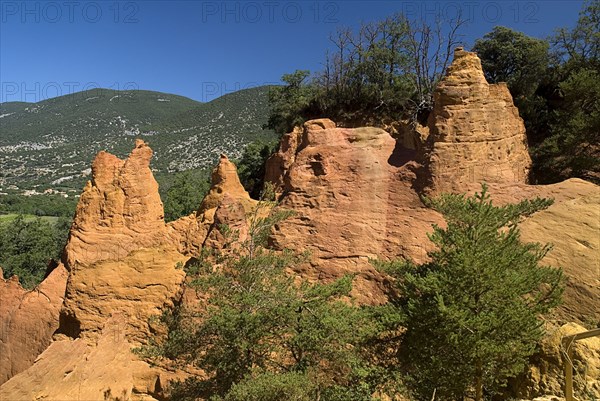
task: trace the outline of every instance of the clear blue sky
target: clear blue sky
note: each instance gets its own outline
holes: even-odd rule
[[[575,25],[583,1],[401,1],[93,1],[16,1],[0,0],[0,101],[35,101],[88,88],[105,87],[116,89],[144,89],[179,94],[203,102],[240,88],[279,82],[281,75],[298,69],[319,70],[326,50],[332,45],[327,38],[340,26],[356,27],[365,22],[381,19],[396,12],[403,11],[410,17],[422,17],[432,22],[435,15],[452,18],[459,7],[471,22],[462,31],[467,48],[496,25],[508,26],[532,36],[545,37],[558,27]]]

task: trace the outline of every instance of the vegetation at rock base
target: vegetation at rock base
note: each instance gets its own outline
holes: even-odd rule
[[[407,261],[382,263],[381,267],[395,279],[395,294],[390,302],[405,314],[400,359],[414,393],[420,399],[431,399],[433,390],[439,399],[461,399],[466,396],[473,397],[478,401],[493,395],[505,385],[507,378],[517,376],[523,369],[543,334],[543,327],[539,316],[558,304],[562,293],[562,270],[539,265],[540,261],[549,250],[549,246],[520,242],[517,224],[521,218],[548,207],[552,202],[546,199],[536,199],[499,207],[493,205],[484,184],[481,192],[471,197],[453,194],[425,200],[428,205],[443,214],[447,222],[447,229],[436,226],[429,238],[438,248],[429,254],[431,261],[419,266]]]
[[[145,355],[168,358],[184,365],[191,364],[203,370],[207,376],[196,377],[174,384],[172,398],[182,400],[193,400],[200,396],[217,400],[277,400],[290,398],[301,400],[371,400],[376,387],[387,375],[367,360],[367,347],[361,346],[379,331],[368,308],[355,307],[344,301],[352,287],[352,277],[347,276],[328,284],[299,282],[286,272],[288,268],[302,261],[304,257],[288,251],[277,253],[265,248],[268,233],[274,224],[289,216],[288,212],[273,208],[272,204],[262,201],[252,216],[247,239],[234,245],[238,234],[223,226],[219,231],[233,240],[221,252],[203,255],[188,271],[193,277],[192,285],[203,294],[203,303],[163,315],[162,321],[169,329],[167,338],[139,351]]]
[[[296,399],[301,400],[377,400],[380,395],[409,394],[416,399],[431,399],[434,389],[437,399],[460,399],[466,396],[481,400],[498,394],[509,379],[521,373],[543,334],[541,316],[559,303],[563,287],[561,269],[539,265],[551,246],[521,242],[517,225],[523,218],[549,206],[553,201],[538,198],[498,207],[493,205],[484,183],[481,192],[471,196],[448,194],[423,201],[446,217],[447,228],[435,227],[429,238],[438,248],[429,254],[430,261],[418,266],[409,261],[377,262],[378,267],[390,276],[389,304],[379,306],[356,306],[347,301],[354,277],[346,276],[328,284],[303,282],[290,274],[294,265],[302,262],[306,256],[288,251],[275,253],[266,247],[271,227],[291,214],[263,200],[251,214],[247,238],[226,226],[218,227],[221,236],[228,239],[219,251],[205,251],[197,261],[187,266],[188,284],[202,296],[198,304],[184,304],[162,315],[157,335],[149,345],[137,350],[139,354],[158,363],[168,360],[180,368],[193,366],[205,373],[171,384],[171,398],[181,400],[207,399],[228,401]]]
[[[44,277],[51,259],[59,260],[61,253],[66,242],[71,220],[63,217],[51,222],[38,217],[33,219],[26,219],[23,215],[19,215],[10,221],[4,222],[0,221],[0,267],[2,267],[5,279],[17,274],[21,285],[25,288],[31,289],[41,282]]]

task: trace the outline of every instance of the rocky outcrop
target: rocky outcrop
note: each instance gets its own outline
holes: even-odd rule
[[[80,198],[64,254],[65,264],[69,269],[76,265],[87,265],[102,260],[121,260],[135,249],[156,247],[165,244],[167,239],[163,207],[158,191],[158,185],[153,176],[149,166],[152,153],[150,147],[141,140],[137,140],[135,147],[126,161],[106,152],[99,152],[92,165],[92,180],[87,183]]]
[[[121,329],[126,333],[129,340],[134,342],[145,343],[150,333],[149,318],[160,315],[163,310],[173,307],[174,303],[181,297],[181,285],[185,276],[182,268],[188,258],[171,248],[138,249],[121,260],[100,260],[81,269],[72,270],[61,315],[60,331],[74,338],[95,336],[103,330],[109,317],[120,315],[125,317],[126,324]]]
[[[36,311],[23,308],[34,301],[15,303],[13,299],[29,299],[13,280],[4,283],[8,291],[0,294],[1,299],[10,298],[6,311],[2,309],[2,317],[15,316],[2,326],[3,342],[7,331],[10,342],[0,345],[10,347],[11,353],[2,354],[10,370],[5,379],[23,370],[0,387],[0,399],[119,400],[164,400],[163,390],[173,373],[147,364],[132,353],[131,348],[147,343],[156,327],[151,326],[150,320],[178,302],[182,302],[185,274],[182,268],[191,256],[196,256],[203,245],[220,248],[227,240],[217,228],[223,223],[238,231],[242,237],[247,233],[246,216],[256,204],[242,187],[234,165],[224,155],[212,174],[213,184],[197,213],[166,225],[156,183],[149,168],[152,150],[140,140],[126,161],[104,152],[99,153],[93,164],[93,179],[86,186],[79,202],[65,253],[68,271],[61,265],[34,293],[41,297],[54,276],[62,272],[62,291],[60,301],[54,308],[42,308],[47,315],[39,314],[39,325],[50,318],[46,331],[38,330],[44,335],[45,342],[27,355],[27,363],[21,363],[16,356],[22,354],[20,347],[30,344],[37,337],[29,332],[39,327],[24,325],[20,316],[25,311]],[[15,333],[22,333],[26,329],[29,339],[13,339]],[[56,329],[58,333],[50,344],[51,335]],[[13,323],[23,324],[19,332]]]
[[[331,120],[318,120],[305,123],[302,130],[296,130],[283,138],[280,151],[267,162],[267,171],[272,172],[271,180],[282,194],[280,206],[295,211],[296,215],[278,225],[272,239],[274,245],[280,249],[286,248],[311,251],[312,261],[298,269],[304,278],[329,280],[347,273],[358,273],[354,293],[359,299],[370,302],[380,302],[384,300],[380,287],[382,278],[375,270],[370,262],[371,258],[410,258],[420,262],[424,261],[430,245],[426,235],[433,223],[442,223],[440,216],[424,206],[412,186],[414,178],[414,152],[397,146],[396,142],[386,131],[377,128],[337,129]],[[272,177],[277,172],[281,173],[281,177]]]
[[[7,280],[2,278],[2,272],[0,268],[0,385],[10,378],[31,366],[38,355],[47,348],[59,323],[58,317],[63,301],[67,279],[67,272],[62,264],[55,268],[43,282],[31,291],[24,290],[20,285],[16,275]]]
[[[121,316],[107,319],[105,327],[95,342],[90,342],[80,338],[74,339],[61,336],[49,346],[38,358],[33,366],[10,380],[0,387],[0,400],[94,400],[147,401],[164,400],[163,387],[168,381],[172,374],[150,366],[133,354],[131,350],[135,345],[129,341],[123,328],[128,323]]]
[[[401,140],[395,140],[384,131],[374,128],[342,129],[328,119],[312,120],[283,136],[279,151],[268,160],[265,179],[275,184],[281,197],[281,206],[296,211],[296,217],[280,224],[272,240],[278,248],[288,247],[311,250],[313,257],[310,266],[305,266],[300,273],[310,279],[328,279],[347,272],[359,272],[366,288],[358,287],[357,293],[370,300],[380,299],[380,294],[376,289],[379,278],[369,262],[370,258],[410,258],[418,263],[424,261],[431,246],[426,234],[431,231],[432,223],[443,223],[438,214],[424,207],[419,197],[419,193],[460,192],[467,191],[484,181],[501,186],[514,186],[526,183],[530,162],[525,140],[525,128],[505,84],[490,85],[486,82],[478,56],[458,48],[455,53],[455,59],[434,93],[435,104],[426,128],[422,126],[416,139],[399,132]],[[427,140],[424,145],[417,143],[419,138]]]
[[[64,255],[67,263],[69,278],[61,293],[65,295],[58,323],[58,335],[32,366],[12,378],[0,388],[0,399],[57,399],[152,400],[160,387],[157,370],[150,367],[131,352],[132,347],[148,342],[151,333],[150,320],[180,300],[185,273],[181,270],[188,258],[177,251],[168,236],[157,184],[149,167],[152,151],[144,142],[138,140],[128,160],[121,160],[105,152],[99,153],[93,164],[93,179],[86,186],[80,199]],[[53,313],[55,321],[59,316],[57,308],[46,312]]]
[[[197,215],[202,216],[204,221],[210,221],[220,203],[226,195],[235,200],[246,202],[250,202],[250,197],[248,193],[242,185],[237,174],[237,168],[225,155],[221,155],[220,159],[217,165],[213,170],[211,177],[211,188],[203,200],[198,211]]]
[[[426,181],[426,191],[435,193],[446,192],[462,192],[466,184],[483,182],[509,184],[518,182],[527,183],[531,162],[527,149],[524,124],[514,104],[510,93],[505,83],[488,84],[483,73],[480,60],[476,54],[457,48],[446,75],[439,83],[434,93],[434,107],[428,119],[429,134],[421,158],[425,164],[425,172],[422,179]]]
[[[100,152],[92,164],[92,180],[86,185],[79,201],[65,252],[65,256],[70,272],[59,330],[75,338],[100,333],[107,318],[115,314],[125,314],[128,318],[130,339],[142,339],[148,334],[147,323],[148,319],[170,305],[180,297],[180,287],[185,274],[175,266],[182,266],[186,259],[169,240],[157,184],[149,167],[152,151],[143,141],[137,140],[135,146],[128,159],[122,160],[106,152]]]
[[[556,311],[556,318],[563,322],[575,321],[591,325],[600,325],[600,187],[581,180],[570,180],[562,184],[577,184],[588,187],[589,192],[584,195],[563,201],[557,201],[547,209],[535,214],[521,224],[522,240],[530,242],[551,243],[554,248],[543,258],[542,263],[562,268],[566,279],[566,286],[563,298],[563,302]],[[576,194],[574,190],[566,193]]]
[[[226,224],[244,231],[246,216],[256,205],[257,201],[251,199],[239,180],[236,167],[225,155],[221,155],[219,162],[212,172],[211,179],[211,187],[196,213],[182,218],[167,225],[169,240],[176,245],[181,253],[191,256],[198,256],[206,241],[209,240],[213,246],[219,247],[225,239],[217,234],[219,224]],[[239,211],[232,216],[230,212],[232,208]]]
[[[547,327],[548,334],[539,347],[538,351],[533,358],[533,363],[529,368],[524,376],[514,384],[516,388],[516,394],[520,397],[529,399],[543,395],[562,395],[564,387],[564,373],[563,366],[566,355],[565,345],[562,341],[564,337],[585,332],[586,328],[574,323],[568,323],[559,327]],[[574,395],[579,399],[598,399],[600,395],[600,337],[593,337],[579,340],[571,344],[574,372],[573,379]]]

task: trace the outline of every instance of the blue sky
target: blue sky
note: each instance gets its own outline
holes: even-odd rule
[[[404,12],[407,16],[432,21],[435,15],[452,19],[459,7],[470,22],[462,31],[467,48],[496,25],[507,26],[535,37],[547,37],[556,27],[574,26],[583,1],[401,1],[167,1],[16,1],[0,0],[0,101],[36,101],[85,89],[101,87],[116,89],[145,89],[177,94],[201,101],[206,101],[238,89],[279,82],[281,75],[298,69],[319,70],[327,48],[331,47],[328,37],[340,26],[358,27],[360,23],[382,19],[396,12]]]

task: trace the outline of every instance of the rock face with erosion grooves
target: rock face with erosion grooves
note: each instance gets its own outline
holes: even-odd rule
[[[108,319],[103,331],[93,343],[80,338],[75,339],[60,337],[49,346],[44,353],[40,355],[33,366],[10,380],[0,387],[0,400],[80,400],[149,401],[164,400],[163,387],[171,375],[140,360],[131,350],[136,344],[129,341],[122,329],[127,323],[122,317]]]
[[[563,201],[556,200],[554,205],[545,210],[535,214],[521,224],[522,240],[530,242],[550,243],[554,246],[541,262],[549,265],[562,267],[567,283],[563,297],[563,303],[557,310],[558,317],[564,322],[574,320],[591,325],[600,323],[600,188],[590,183],[580,180],[572,179],[561,184],[586,184],[589,188],[589,194]]]
[[[2,272],[0,268],[0,385],[10,378],[31,366],[36,358],[50,344],[53,334],[58,327],[59,321],[58,317],[63,301],[67,279],[67,271],[61,263],[48,276],[41,284],[31,291],[24,290],[20,285],[16,276],[6,280],[2,278]]]
[[[87,183],[80,198],[64,256],[67,268],[71,268],[74,264],[86,265],[102,260],[119,260],[128,255],[132,250],[160,246],[166,242],[166,229],[162,204],[158,191],[158,185],[153,176],[149,166],[152,153],[150,147],[141,140],[137,140],[135,146],[128,159],[122,160],[106,152],[99,152],[92,165],[92,180]]]
[[[181,285],[185,275],[181,268],[188,259],[172,248],[139,249],[120,260],[102,260],[79,269],[72,270],[61,315],[60,331],[75,338],[80,337],[95,336],[103,330],[108,316],[125,315],[127,324],[121,328],[129,339],[142,343],[146,341],[151,332],[147,321],[153,316],[158,316],[164,309],[171,308],[181,295]]]
[[[149,320],[180,300],[185,274],[181,268],[188,258],[179,253],[168,237],[157,185],[149,168],[149,163],[152,152],[144,142],[138,141],[128,160],[123,161],[103,151],[99,154],[93,164],[93,180],[87,184],[77,208],[65,255],[69,270],[69,276],[58,329],[57,337],[31,367],[12,378],[0,388],[1,399],[114,400],[151,400],[160,393],[162,372],[141,361],[131,352],[132,348],[148,341],[151,331]]]
[[[439,83],[434,93],[434,107],[428,119],[429,134],[422,157],[426,166],[424,177],[428,191],[436,193],[443,192],[462,192],[465,184],[485,181],[489,183],[526,183],[531,163],[527,149],[524,123],[515,107],[510,93],[505,83],[488,84],[483,73],[480,60],[475,53],[465,51],[461,48],[457,48],[446,75]]]
[[[438,214],[424,207],[417,194],[412,188],[414,151],[398,147],[394,139],[384,130],[370,127],[353,129],[337,128],[331,120],[313,120],[305,123],[303,129],[284,135],[279,152],[268,161],[267,168],[271,181],[278,185],[278,192],[282,193],[281,207],[296,211],[295,216],[279,224],[272,239],[275,247],[311,251],[312,261],[299,270],[300,275],[309,279],[333,279],[347,273],[359,273],[354,285],[354,295],[365,302],[380,302],[384,299],[380,290],[381,278],[368,259],[379,257],[388,258],[409,257],[419,262],[424,261],[430,245],[426,235],[432,224],[443,222]]]

